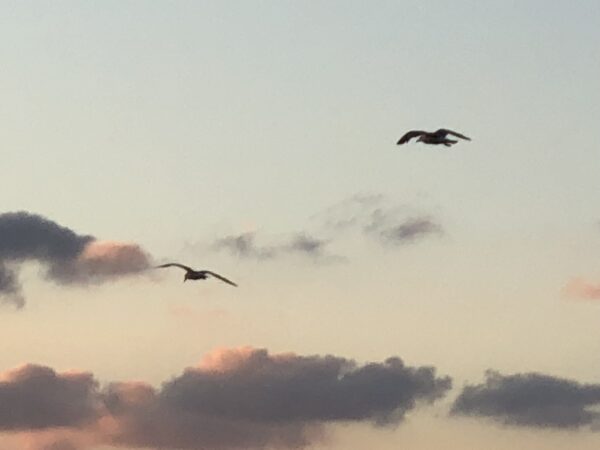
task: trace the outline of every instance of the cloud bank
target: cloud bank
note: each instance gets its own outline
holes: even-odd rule
[[[600,384],[582,384],[569,380],[536,373],[509,375],[503,375],[495,371],[487,371],[485,383],[466,386],[453,404],[451,414],[488,418],[503,424],[520,426],[556,428],[576,428],[595,423],[600,419],[600,413],[592,408],[600,406]]]
[[[22,263],[35,262],[41,265],[48,279],[59,284],[85,284],[106,282],[125,276],[136,274],[150,267],[150,257],[142,248],[135,244],[99,240],[89,235],[81,235],[42,216],[26,212],[0,213],[0,301],[10,302],[19,307],[24,307],[25,301],[18,275]]]
[[[204,358],[199,365],[189,368],[157,389],[145,383],[137,382],[112,383],[101,389],[90,373],[57,373],[51,368],[31,365],[0,375],[0,430],[23,432],[30,442],[40,441],[40,448],[58,448],[81,449],[100,444],[124,447],[198,450],[207,448],[228,449],[300,448],[316,442],[323,434],[325,425],[338,422],[369,422],[375,424],[398,424],[420,403],[431,403],[444,396],[451,386],[450,377],[437,377],[433,367],[408,367],[398,358],[390,358],[383,362],[360,365],[349,359],[333,356],[300,356],[293,354],[270,354],[266,349],[243,348],[218,350]]]

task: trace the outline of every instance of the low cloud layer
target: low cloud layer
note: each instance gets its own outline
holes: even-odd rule
[[[216,240],[212,246],[213,249],[218,251],[223,250],[237,257],[261,260],[266,260],[288,255],[302,255],[314,258],[321,258],[326,255],[325,248],[328,244],[327,240],[316,238],[306,233],[299,233],[289,236],[281,243],[266,245],[258,245],[256,233],[250,232],[224,237]]]
[[[504,375],[494,371],[487,371],[484,384],[466,386],[453,404],[452,414],[488,418],[507,425],[556,428],[575,428],[596,423],[600,418],[600,413],[593,409],[600,405],[600,384],[582,384],[569,380],[536,373]]]
[[[231,449],[300,448],[316,442],[323,434],[325,425],[338,422],[369,422],[375,424],[398,424],[420,403],[431,403],[444,396],[451,386],[450,377],[437,377],[432,367],[406,367],[399,358],[390,358],[384,362],[359,365],[351,360],[334,356],[300,356],[293,354],[270,354],[264,349],[241,348],[214,351],[197,366],[189,368],[157,389],[147,384],[138,382],[112,383],[101,389],[90,374],[74,373],[59,374],[47,367],[29,366],[5,374],[0,385],[0,429],[13,432],[26,430],[29,441],[42,441],[45,448],[64,448],[81,449],[100,444],[124,447],[198,450],[208,448]],[[54,427],[54,433],[49,435],[47,427]]]
[[[24,306],[25,301],[18,278],[18,274],[21,264],[29,262],[35,262],[41,265],[48,279],[59,284],[85,284],[106,282],[120,277],[139,273],[150,266],[150,256],[136,244],[105,241],[101,241],[89,235],[81,235],[42,216],[26,212],[0,213],[0,301],[10,302],[19,307]]]
[[[238,350],[226,350],[213,354],[197,368],[189,369],[180,377],[164,385],[162,394],[167,401],[189,411],[236,420],[252,420],[265,423],[310,422],[356,420],[367,420],[377,422],[400,422],[407,411],[413,409],[418,399],[432,401],[442,396],[450,386],[450,379],[436,379],[433,368],[407,368],[399,358],[391,358],[382,363],[375,363],[360,367],[351,360],[332,356],[316,356],[304,357],[291,354],[271,355],[264,349],[245,348]]]

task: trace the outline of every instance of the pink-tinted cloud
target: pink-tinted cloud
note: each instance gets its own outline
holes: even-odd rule
[[[51,272],[53,278],[57,278],[64,282],[71,283],[97,283],[137,274],[147,270],[151,265],[151,258],[139,245],[132,243],[94,240],[86,244],[81,253],[73,260],[53,268]]]
[[[588,300],[600,300],[600,283],[593,283],[586,280],[582,278],[575,278],[568,283],[563,290],[564,294],[570,297]]]
[[[31,261],[39,263],[44,270],[48,279],[59,284],[83,284],[107,282],[126,276],[137,275],[151,266],[151,257],[138,244],[107,241],[101,241],[89,235],[81,235],[68,228],[39,215],[26,212],[0,213],[0,301],[8,301],[19,307],[24,307],[25,301],[17,275],[22,264]]]
[[[207,448],[224,450],[305,447],[321,438],[327,424],[338,422],[400,423],[419,402],[432,402],[445,395],[451,384],[449,377],[437,377],[432,367],[406,367],[398,357],[361,366],[351,360],[334,356],[301,356],[291,353],[271,355],[267,350],[244,347],[236,349],[220,349],[206,356],[198,366],[189,368],[157,389],[143,382],[112,383],[100,390],[90,373],[59,374],[48,368],[30,366],[3,374],[0,390],[0,427],[8,431],[28,431],[27,439],[41,449],[87,449],[94,443],[122,447],[200,450]],[[27,405],[15,419],[11,412],[20,405]],[[10,399],[3,411],[2,400]],[[4,385],[8,394],[2,397]],[[56,382],[57,377],[67,388]]]

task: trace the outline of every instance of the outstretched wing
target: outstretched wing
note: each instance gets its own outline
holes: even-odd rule
[[[413,138],[427,133],[424,131],[417,130],[413,130],[408,132],[403,136],[400,139],[397,143],[397,145],[400,145],[408,142]]]
[[[439,134],[445,136],[449,134],[456,137],[467,140],[471,140],[470,138],[466,136],[448,129],[440,129],[436,131],[436,134]]]
[[[189,267],[186,266],[178,263],[166,263],[168,264],[164,264],[154,267],[157,268],[176,267],[182,268],[183,269],[187,272],[194,272],[194,270]]]
[[[218,274],[208,270],[207,270],[202,271],[202,272],[209,275],[219,279],[226,283],[231,285],[237,287],[238,285],[230,280]]]

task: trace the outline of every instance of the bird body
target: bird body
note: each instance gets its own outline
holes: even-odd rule
[[[448,135],[454,136],[466,140],[472,140],[466,136],[448,129],[439,129],[434,132],[430,132],[418,130],[413,130],[408,132],[400,138],[396,145],[401,145],[408,142],[415,137],[418,137],[417,142],[422,142],[426,144],[438,145],[441,144],[449,147],[459,141],[456,140],[448,139]]]
[[[169,263],[156,266],[156,268],[178,267],[186,271],[184,278],[184,282],[188,280],[204,280],[210,277],[216,278],[226,283],[237,287],[237,284],[226,278],[214,272],[207,270],[195,270],[187,266],[177,263]]]

